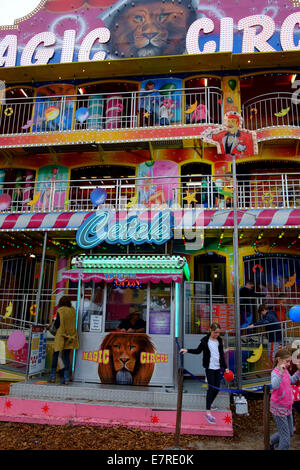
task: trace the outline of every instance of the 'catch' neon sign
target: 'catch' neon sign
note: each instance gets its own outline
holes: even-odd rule
[[[125,245],[130,243],[141,244],[146,243],[165,244],[173,235],[171,229],[171,213],[167,211],[156,212],[153,217],[142,218],[141,214],[134,212],[135,211],[122,213],[118,217],[115,212],[108,210],[99,210],[86,219],[77,231],[76,238],[77,244],[82,248],[87,249],[91,249],[104,242],[111,244],[115,244],[119,243]]]

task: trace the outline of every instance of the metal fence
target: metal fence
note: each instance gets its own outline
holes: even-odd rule
[[[144,91],[107,93],[84,95],[50,96],[52,97],[43,96],[31,98],[6,99],[5,105],[0,108],[0,131],[2,135],[71,131],[75,130],[126,129],[148,126],[174,126],[199,123],[222,124],[222,92],[220,88],[212,87],[203,87],[195,89],[175,89],[152,92]]]
[[[64,211],[71,212],[95,210],[98,206],[91,201],[91,192],[96,189],[103,189],[106,197],[101,207],[119,210],[125,210],[129,208],[161,207],[178,208],[199,206],[205,209],[233,209],[233,184],[231,175],[198,175],[189,176],[160,176],[109,178],[98,178],[74,180],[63,180],[54,178],[49,180],[28,182],[22,181],[0,183],[0,191],[2,198],[0,212],[43,212]],[[238,175],[237,189],[238,193],[238,209],[275,208],[300,208],[300,173],[276,173],[269,175],[262,174],[244,175]]]
[[[292,345],[293,341],[300,338],[300,323],[295,323],[289,320],[288,312],[291,307],[299,303],[298,297],[286,294],[285,298],[277,296],[269,297],[269,308],[279,316],[278,309],[284,308],[284,320],[268,325],[253,326],[260,318],[258,314],[258,307],[265,302],[266,298],[262,295],[257,297],[241,298],[240,311],[235,313],[234,297],[214,296],[198,288],[198,292],[194,291],[185,297],[185,322],[184,329],[186,337],[193,335],[202,335],[207,334],[210,324],[215,321],[220,324],[224,338],[224,344],[229,368],[236,372],[236,341],[235,314],[240,315],[241,330],[240,328],[242,355],[242,381],[243,385],[254,382],[259,382],[269,378],[273,365],[273,359],[276,352],[279,348],[288,345]],[[242,326],[244,315],[248,321]],[[197,337],[197,345],[199,340]]]
[[[244,127],[250,130],[255,130],[269,127],[290,126],[299,126],[300,120],[300,114],[299,107],[293,101],[293,93],[287,92],[282,92],[278,93],[271,93],[257,96],[252,98],[243,104],[242,109],[242,113],[244,120]]]

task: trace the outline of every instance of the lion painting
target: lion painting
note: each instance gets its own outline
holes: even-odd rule
[[[112,14],[107,18],[105,13],[102,18],[111,32],[110,49],[110,55],[122,58],[158,56],[181,54],[185,52],[185,43],[187,31],[190,25],[196,18],[196,14],[191,2],[187,0],[178,1],[178,4],[169,0],[163,2],[155,0],[144,0],[130,3],[118,2],[116,13]]]
[[[99,363],[98,372],[101,383],[132,385],[146,385],[150,382],[154,368],[154,363],[141,363],[140,356],[142,352],[151,353],[155,353],[155,348],[147,335],[142,333],[131,334],[129,333],[109,333],[104,339],[99,350],[109,350],[109,361],[107,364],[103,363]]]

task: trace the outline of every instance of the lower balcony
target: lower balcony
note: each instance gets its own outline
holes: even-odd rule
[[[45,181],[0,183],[0,212],[5,213],[87,212],[102,208],[107,208],[118,211],[131,209],[136,210],[169,208],[175,210],[182,208],[193,208],[197,207],[207,210],[233,209],[233,183],[231,175],[197,175],[183,177],[157,176],[140,178],[136,177],[69,180],[58,180],[54,173],[49,180]],[[289,209],[300,208],[300,175],[297,173],[238,175],[238,209]]]

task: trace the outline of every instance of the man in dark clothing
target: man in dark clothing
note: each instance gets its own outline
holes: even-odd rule
[[[139,333],[147,331],[146,330],[146,322],[142,319],[140,317],[140,312],[137,310],[135,310],[130,313],[128,317],[120,321],[119,328],[122,331]]]
[[[241,328],[245,328],[253,322],[254,311],[255,303],[255,298],[259,298],[264,297],[264,293],[256,293],[254,290],[254,284],[253,280],[248,280],[244,286],[240,288],[240,320]]]
[[[260,320],[248,326],[250,328],[257,326],[264,326],[267,333],[268,341],[268,355],[271,361],[274,361],[275,354],[279,348],[279,347],[282,342],[282,336],[281,323],[279,322],[275,311],[269,309],[269,307],[263,304],[259,308],[258,313],[262,316]]]

